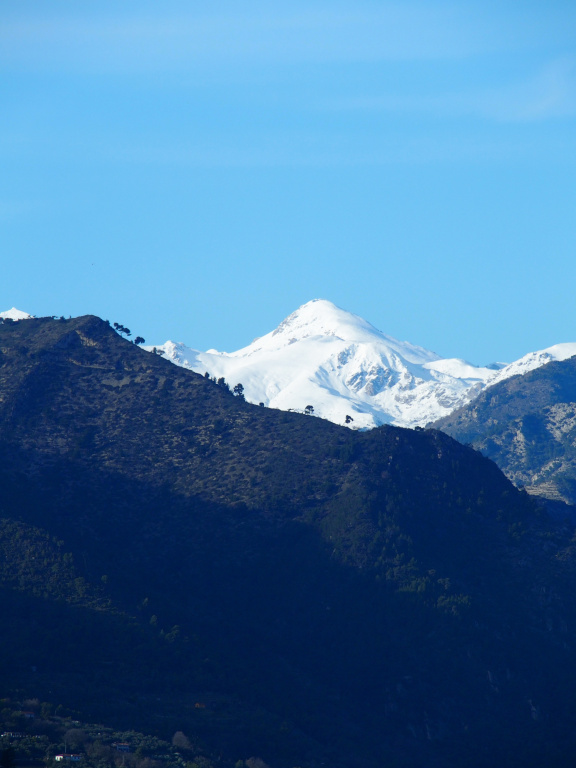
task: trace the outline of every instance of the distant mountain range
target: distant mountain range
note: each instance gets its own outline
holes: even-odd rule
[[[576,354],[576,343],[559,344],[544,350],[533,352],[510,364],[498,363],[485,367],[479,367],[460,359],[446,359],[424,348],[387,336],[362,318],[337,307],[329,301],[318,299],[305,304],[284,320],[276,329],[236,352],[199,351],[178,342],[169,341],[158,347],[171,362],[202,374],[206,372],[231,384],[242,383],[247,401],[282,410],[302,411],[312,405],[314,414],[338,424],[364,429],[386,424],[408,427],[423,426],[446,416],[475,398],[486,388],[515,375],[525,373],[554,360],[563,360]]]
[[[445,359],[421,347],[386,336],[368,322],[322,299],[304,304],[274,330],[236,353],[200,352],[172,340],[157,348],[170,362],[232,385],[242,383],[247,401],[280,410],[306,412],[354,429],[369,429],[385,423],[408,427],[432,425],[477,448],[494,460],[515,484],[526,487],[530,492],[576,506],[576,358],[576,343],[566,343],[530,353],[510,364],[496,364],[482,368],[458,359]],[[14,308],[0,315],[10,321],[30,318],[28,314]]]
[[[576,343],[562,343],[543,350],[532,352],[511,363],[495,363],[481,368],[462,359],[443,358],[430,350],[387,336],[361,317],[339,308],[328,300],[316,299],[305,304],[284,320],[277,328],[236,352],[199,351],[181,342],[168,341],[161,345],[144,347],[150,351],[154,348],[175,364],[217,379],[224,378],[231,386],[242,383],[246,401],[281,410],[303,412],[311,405],[314,415],[354,429],[368,429],[385,424],[407,427],[424,426],[443,418],[475,399],[482,391],[516,375],[526,373],[553,361],[561,361],[576,355]],[[0,318],[18,320],[32,317],[25,312],[13,308],[0,314]]]

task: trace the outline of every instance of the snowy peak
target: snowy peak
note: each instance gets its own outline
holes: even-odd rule
[[[476,367],[461,360],[442,360],[437,354],[418,346],[385,335],[364,319],[325,300],[317,299],[302,306],[288,317],[274,330],[244,348],[232,353],[202,352],[169,341],[160,348],[169,360],[199,373],[225,379],[231,385],[243,383],[246,400],[282,410],[303,411],[312,404],[315,415],[356,428],[369,428],[387,423],[403,426],[423,425],[450,412],[482,388],[495,371]]]
[[[31,319],[33,316],[28,313],[24,312],[13,307],[12,309],[0,313],[0,318],[5,319],[10,319],[16,321],[26,319]]]
[[[311,405],[315,415],[357,429],[367,429],[387,423],[405,427],[423,426],[440,419],[473,400],[481,391],[510,377],[528,372],[553,361],[561,361],[576,355],[576,343],[564,343],[531,353],[510,364],[499,363],[481,368],[461,359],[446,359],[426,349],[388,336],[360,316],[344,310],[326,299],[315,299],[304,304],[282,321],[278,327],[240,350],[228,353],[211,350],[202,352],[171,341],[157,347],[169,361],[201,374],[207,373],[217,379],[222,377],[232,386],[242,383],[246,400],[282,410],[309,412]],[[0,313],[0,320],[20,321],[34,316],[15,308]]]
[[[331,302],[323,299],[315,299],[303,305],[283,321],[270,335],[275,338],[303,339],[312,336],[331,336],[347,341],[355,341],[364,340],[368,337],[375,337],[381,335],[379,331],[361,317],[341,309]]]
[[[246,356],[261,350],[279,350],[295,343],[307,340],[331,339],[350,344],[374,344],[398,355],[411,363],[420,364],[441,359],[435,353],[407,342],[401,342],[381,332],[361,317],[340,308],[331,302],[323,299],[315,299],[303,305],[279,324],[277,328],[265,336],[257,339],[249,346],[231,354],[236,357]]]
[[[327,300],[315,299],[303,305],[283,320],[278,327],[240,350],[228,353],[209,350],[205,353],[171,341],[155,346],[167,359],[180,366],[218,379],[223,377],[231,387],[241,382],[246,400],[282,410],[309,412],[311,405],[315,415],[357,429],[368,429],[385,423],[406,427],[422,426],[440,419],[474,399],[485,388],[512,376],[525,373],[553,361],[560,361],[576,355],[576,343],[564,343],[531,353],[510,364],[499,363],[481,368],[461,359],[446,359],[424,348],[388,336],[360,316],[344,310]],[[20,321],[34,316],[13,308],[0,313],[0,320]]]

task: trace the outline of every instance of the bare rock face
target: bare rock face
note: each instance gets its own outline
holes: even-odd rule
[[[493,460],[517,486],[523,486],[530,493],[576,505],[576,357],[561,361],[553,361],[523,375],[513,377],[491,387],[477,397],[474,402],[435,422],[434,426],[446,432],[460,441],[471,445]]]

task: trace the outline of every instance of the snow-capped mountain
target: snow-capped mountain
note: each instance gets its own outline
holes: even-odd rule
[[[231,385],[242,383],[246,400],[282,410],[304,411],[311,405],[315,415],[357,429],[366,429],[386,423],[406,427],[423,426],[444,417],[472,400],[484,389],[514,375],[526,373],[551,361],[561,361],[576,355],[576,343],[564,343],[531,353],[510,364],[499,363],[486,367],[479,367],[460,359],[447,359],[421,347],[386,336],[361,317],[343,310],[326,300],[316,299],[305,304],[284,320],[276,329],[236,352],[201,351],[170,341],[156,348],[176,364],[215,378],[223,377]],[[33,316],[13,308],[0,314],[0,318],[19,321]]]
[[[0,313],[0,319],[9,319],[17,321],[19,320],[32,318],[32,315],[17,309],[13,307],[12,309]]]
[[[174,363],[217,378],[224,377],[229,384],[243,383],[246,400],[282,410],[304,411],[311,404],[315,415],[356,428],[370,428],[385,423],[403,426],[423,425],[449,413],[475,396],[499,373],[498,367],[480,368],[460,359],[444,359],[429,350],[387,336],[360,317],[337,307],[329,301],[317,299],[304,305],[286,319],[273,331],[232,354],[212,350],[201,352],[170,341],[157,348]]]

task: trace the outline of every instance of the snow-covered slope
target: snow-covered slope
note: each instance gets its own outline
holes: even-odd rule
[[[304,411],[310,405],[315,415],[355,428],[369,428],[386,423],[407,427],[422,426],[441,418],[473,399],[486,387],[518,374],[522,374],[555,360],[561,361],[576,355],[576,343],[564,343],[531,353],[508,365],[500,363],[481,368],[460,359],[445,359],[428,350],[383,334],[364,319],[337,307],[329,301],[317,299],[305,304],[288,317],[273,331],[232,354],[211,350],[201,352],[170,340],[158,348],[171,362],[203,374],[207,372],[214,378],[224,377],[231,386],[243,383],[246,400],[282,410]],[[1,319],[24,320],[33,316],[13,308],[0,314]]]
[[[5,319],[11,319],[16,321],[24,319],[29,319],[33,316],[23,311],[13,308],[4,312],[0,312],[0,318]]]
[[[504,367],[487,381],[489,385],[495,384],[514,375],[522,375],[541,366],[553,361],[560,361],[565,360],[576,355],[576,343],[560,343],[546,349],[529,353],[518,360]]]
[[[314,414],[343,425],[350,416],[350,427],[368,428],[387,423],[403,426],[423,425],[447,414],[479,392],[496,372],[493,368],[479,368],[459,359],[443,359],[431,351],[387,336],[358,316],[345,311],[326,300],[314,300],[304,305],[282,322],[276,329],[237,352],[223,353],[213,350],[201,352],[171,341],[159,347],[171,361],[200,373],[207,372],[217,378],[224,377],[231,386],[242,382],[247,400],[278,409],[303,411],[309,405],[313,406]]]

